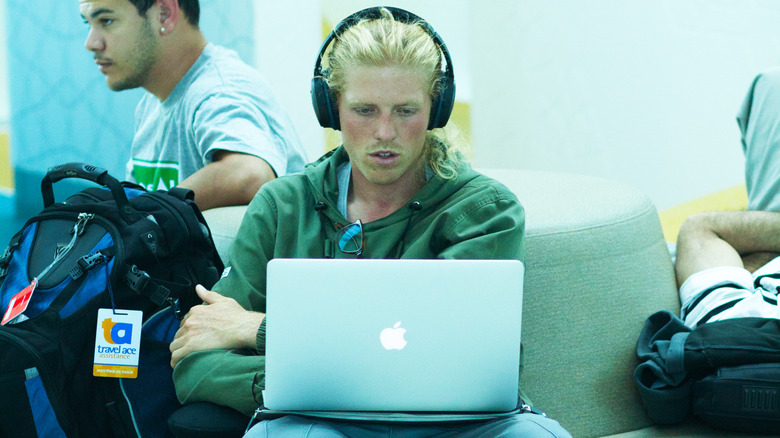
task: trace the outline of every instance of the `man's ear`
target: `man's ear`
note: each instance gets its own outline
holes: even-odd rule
[[[156,19],[160,26],[160,31],[161,35],[168,34],[173,31],[178,23],[180,16],[181,16],[179,7],[178,0],[156,0],[155,5],[152,7],[155,9]]]

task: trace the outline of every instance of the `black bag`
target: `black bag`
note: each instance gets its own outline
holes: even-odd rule
[[[776,433],[780,428],[780,320],[767,318],[734,318],[703,324],[691,330],[676,316],[666,310],[650,315],[637,342],[637,352],[641,362],[634,371],[634,379],[650,418],[659,424],[674,424],[682,422],[691,414],[716,427],[743,432]]]
[[[199,283],[210,289],[223,268],[206,223],[193,200],[192,192],[184,189],[148,192],[139,186],[119,182],[104,170],[77,162],[51,168],[41,182],[44,208],[15,235],[0,260],[0,317],[19,304],[18,296],[37,276],[37,285],[24,312],[0,327],[0,437],[96,437],[167,436],[167,416],[180,407],[173,388],[169,347],[183,314],[199,301],[193,287]],[[93,372],[99,309],[143,310],[137,378],[94,377]],[[54,203],[52,184],[65,178],[82,178],[103,186],[86,189],[67,198],[63,203]]]
[[[693,387],[693,400],[692,413],[710,424],[723,429],[736,431],[760,433],[777,433],[780,429],[780,363],[769,363],[720,368],[713,374],[694,382]]]

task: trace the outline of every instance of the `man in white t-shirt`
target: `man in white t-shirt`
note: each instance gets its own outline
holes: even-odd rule
[[[307,161],[292,122],[266,83],[256,71],[241,61],[233,51],[208,43],[198,26],[200,12],[198,0],[79,0],[81,13],[91,29],[84,46],[91,51],[110,89],[117,91],[140,87],[147,91],[136,108],[136,129],[126,176],[150,190],[167,189],[176,186],[193,189],[197,203],[203,210],[220,206],[248,204],[261,185],[277,177],[300,170]]]

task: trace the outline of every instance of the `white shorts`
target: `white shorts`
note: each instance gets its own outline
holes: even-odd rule
[[[778,306],[778,287],[780,287],[780,256],[763,266],[752,274],[743,268],[731,267],[721,267],[713,268],[693,274],[680,286],[681,310],[681,317],[687,326],[694,328],[700,324],[738,317],[780,318],[780,310]]]

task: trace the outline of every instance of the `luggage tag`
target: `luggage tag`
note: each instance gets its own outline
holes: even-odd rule
[[[143,312],[137,310],[103,309],[98,310],[93,369],[93,375],[97,377],[128,378],[137,378],[140,351],[140,346]]]
[[[7,309],[0,323],[0,325],[5,325],[9,322],[15,323],[23,321],[19,318],[29,305],[32,295],[38,283],[38,279],[34,278],[30,284],[11,298]]]

